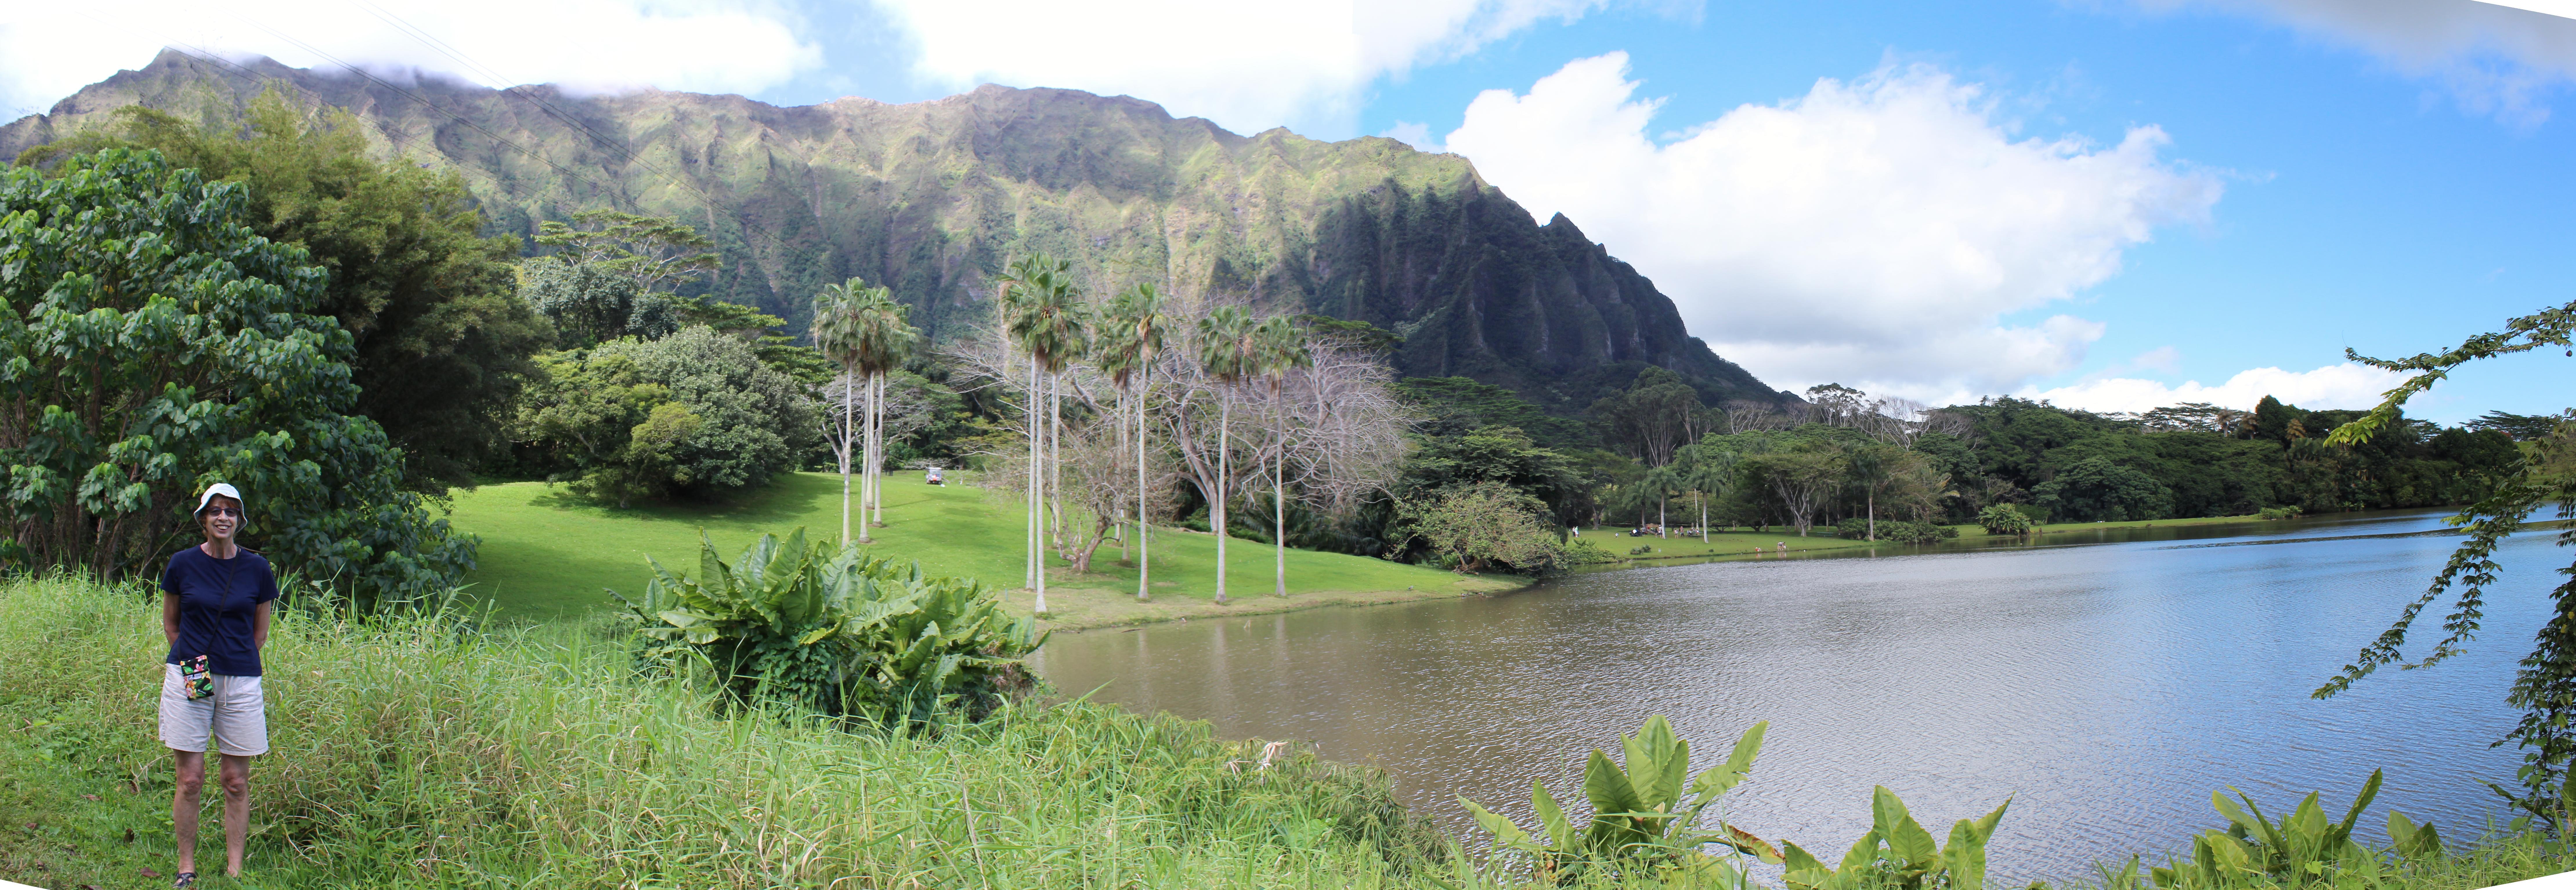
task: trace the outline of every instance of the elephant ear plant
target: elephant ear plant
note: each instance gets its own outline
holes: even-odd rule
[[[1579,830],[1542,783],[1533,782],[1533,808],[1540,820],[1543,840],[1472,800],[1460,799],[1505,855],[1527,859],[1541,875],[1571,882],[1589,872],[1735,884],[1742,874],[1733,862],[1708,855],[1703,848],[1713,844],[1752,854],[1769,863],[1781,863],[1781,853],[1752,833],[1718,821],[1714,831],[1698,827],[1702,812],[1747,777],[1768,723],[1757,723],[1741,736],[1726,763],[1689,777],[1689,743],[1676,737],[1666,717],[1655,715],[1633,736],[1623,736],[1624,769],[1595,748],[1587,760],[1582,788],[1595,813]]]
[[[970,580],[924,575],[916,563],[901,567],[847,545],[809,544],[801,527],[783,541],[765,534],[729,565],[703,536],[698,573],[688,578],[649,559],[654,573],[640,602],[610,592],[638,619],[637,655],[644,668],[691,678],[714,689],[730,706],[771,706],[907,731],[932,725],[946,713],[977,720],[1008,697],[1033,687],[1020,659],[1044,642],[1030,618],[1012,619],[1002,612],[998,596]]]
[[[1873,827],[1851,846],[1837,867],[1828,868],[1808,851],[1784,841],[1784,879],[1792,890],[1857,890],[1863,888],[1982,890],[1987,871],[1986,846],[2010,803],[2008,799],[1982,818],[1957,821],[1951,828],[1947,844],[1938,846],[1930,832],[1919,824],[1895,793],[1883,786],[1874,787],[1872,805]]]
[[[2357,822],[2382,785],[2382,772],[2374,771],[2341,821],[2328,821],[2317,793],[2312,792],[2285,817],[2274,823],[2240,790],[2233,801],[2220,792],[2212,792],[2213,806],[2230,821],[2226,830],[2212,829],[2194,837],[2190,859],[2172,858],[2167,866],[2153,868],[2149,874],[2156,887],[2189,890],[2255,885],[2294,886],[2374,887],[2383,885],[2408,862],[2442,855],[2443,845],[2432,823],[2419,824],[2391,809],[2386,826],[2393,846],[2384,853],[2372,850],[2351,837]],[[2134,886],[2134,860],[2126,871],[2123,886]]]

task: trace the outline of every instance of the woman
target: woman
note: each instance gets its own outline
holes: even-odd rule
[[[239,548],[234,539],[246,521],[241,494],[231,485],[216,482],[203,492],[196,515],[206,541],[173,555],[163,576],[165,636],[169,644],[160,709],[160,737],[175,755],[176,777],[173,811],[178,856],[176,889],[192,888],[197,877],[194,863],[206,753],[211,746],[219,753],[228,877],[241,874],[248,817],[248,758],[267,753],[260,653],[268,637],[277,585],[270,565],[262,556]]]

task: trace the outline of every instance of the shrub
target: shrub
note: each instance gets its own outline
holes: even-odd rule
[[[539,357],[544,378],[531,384],[515,422],[517,437],[547,451],[557,468],[552,478],[572,482],[577,493],[626,507],[635,500],[677,494],[718,497],[766,484],[774,474],[788,470],[821,436],[799,382],[762,362],[753,347],[738,338],[698,325],[659,340],[620,339],[592,349],[560,352]]]
[[[854,545],[807,544],[801,527],[784,541],[765,534],[729,566],[703,538],[697,577],[684,577],[649,559],[654,572],[640,603],[619,596],[639,623],[637,657],[656,671],[694,677],[736,707],[766,704],[905,730],[930,725],[943,714],[957,712],[974,721],[1035,684],[1019,660],[1044,642],[1030,618],[1008,619],[997,596],[970,580],[924,576],[917,563],[899,569],[891,559],[866,555]]]
[[[331,319],[317,314],[328,276],[301,249],[260,238],[246,225],[246,194],[239,184],[205,182],[194,169],[174,169],[158,153],[114,149],[65,159],[53,179],[23,167],[0,174],[0,329],[0,441],[9,476],[0,490],[0,558],[25,565],[79,567],[108,578],[151,571],[177,544],[192,537],[196,492],[209,482],[231,482],[247,497],[246,544],[266,552],[279,568],[324,580],[364,610],[443,598],[472,560],[474,542],[431,517],[421,495],[405,491],[402,455],[375,421],[351,415],[361,394],[352,380],[353,339]]]
[[[2030,533],[2037,527],[2023,511],[2014,509],[2014,505],[1997,504],[1986,507],[1978,515],[1978,523],[1991,535],[2020,535]]]
[[[1623,558],[1588,540],[1577,537],[1566,543],[1562,563],[1569,565],[1589,565],[1622,562]]]
[[[1399,538],[1392,550],[1402,552],[1417,538],[1464,573],[1500,566],[1524,573],[1537,572],[1556,566],[1564,553],[1552,526],[1541,522],[1542,505],[1533,497],[1499,482],[1481,482],[1441,489],[1400,502],[1397,507]]]
[[[1958,529],[1915,520],[1881,520],[1876,523],[1878,541],[1907,544],[1928,544],[1959,536]],[[1834,526],[1837,537],[1858,540],[1868,538],[1868,522],[1864,519],[1847,519]]]
[[[2302,513],[2297,506],[2273,506],[2260,509],[2257,515],[2261,520],[2284,520],[2296,517]]]

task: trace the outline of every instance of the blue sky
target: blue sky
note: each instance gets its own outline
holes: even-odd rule
[[[2191,399],[2243,406],[2268,391],[2314,407],[2362,405],[2388,381],[2342,361],[2345,347],[2382,355],[2436,349],[2576,293],[2576,100],[2576,21],[2464,0],[1998,0],[1976,3],[1607,3],[1594,0],[1426,0],[1413,4],[986,3],[740,4],[667,0],[320,4],[264,0],[209,11],[182,3],[110,23],[77,11],[14,13],[0,23],[0,111],[31,112],[170,43],[289,62],[447,71],[472,80],[734,92],[785,105],[856,95],[899,103],[940,97],[984,81],[1132,94],[1246,133],[1280,125],[1320,139],[1386,134],[1468,156],[1490,180],[1543,216],[1559,210],[1659,282],[1700,336],[1775,385],[1843,382],[1934,403],[2009,392],[2113,411]],[[2553,354],[2486,362],[2417,401],[2416,414],[2454,422],[2491,408],[2541,414],[2576,404],[2576,361]]]

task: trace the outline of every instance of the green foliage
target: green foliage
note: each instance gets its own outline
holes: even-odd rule
[[[23,167],[0,173],[0,402],[0,425],[16,431],[1,453],[10,469],[0,499],[12,561],[86,569],[104,578],[151,572],[157,560],[194,538],[195,492],[208,482],[229,481],[246,493],[250,515],[244,538],[282,568],[321,580],[364,611],[442,598],[472,561],[474,543],[430,517],[419,495],[403,490],[402,456],[373,420],[346,415],[359,397],[351,378],[352,337],[329,318],[310,313],[323,299],[325,272],[308,264],[303,250],[259,237],[246,223],[247,191],[237,184],[208,184],[195,170],[175,169],[157,153],[111,149],[64,160],[51,179]]]
[[[1464,377],[1413,378],[1398,381],[1396,393],[1423,412],[1425,418],[1417,430],[1433,438],[1461,435],[1494,426],[1521,429],[1537,446],[1547,448],[1578,448],[1595,446],[1599,437],[1580,421],[1550,416],[1510,390]]]
[[[1564,554],[1556,529],[1542,521],[1542,505],[1529,496],[1498,482],[1480,482],[1431,491],[1398,503],[1396,552],[1402,552],[1417,538],[1459,571],[1469,573],[1500,567],[1524,573],[1537,573],[1556,566]]]
[[[2254,886],[2281,887],[2377,887],[2392,877],[2394,869],[2410,861],[2438,857],[2445,853],[2438,833],[2431,823],[2418,824],[2393,809],[2388,814],[2388,830],[2394,846],[2385,854],[2369,849],[2351,836],[2356,824],[2382,785],[2382,773],[2375,770],[2341,821],[2330,821],[2313,791],[2277,823],[2269,819],[2252,800],[2239,790],[2236,801],[2213,791],[2212,804],[2230,823],[2225,829],[2211,829],[2194,837],[2190,858],[2175,857],[2150,872],[2155,886],[2172,890],[2197,890]]]
[[[352,337],[354,352],[343,359],[359,392],[350,412],[373,419],[405,456],[409,488],[432,491],[469,482],[471,469],[501,452],[500,427],[521,379],[532,372],[531,356],[548,344],[547,327],[515,296],[510,264],[520,243],[508,235],[486,238],[467,183],[455,170],[369,157],[364,124],[346,111],[308,112],[272,87],[247,104],[240,127],[204,127],[160,111],[133,106],[118,109],[113,124],[40,149],[22,163],[115,146],[159,149],[175,167],[196,168],[204,179],[239,183],[245,191],[240,222],[270,241],[303,247],[309,263],[329,273],[317,300],[299,311],[331,318]]]
[[[1642,371],[1625,392],[1596,401],[1585,413],[1602,431],[1602,438],[1621,453],[1654,467],[1670,463],[1677,448],[1698,439],[1709,428],[1704,407],[1695,388],[1672,370],[1650,366]]]
[[[1987,533],[1997,535],[2018,535],[2027,534],[2035,530],[2036,526],[2026,514],[2012,505],[1996,504],[1987,507],[1978,514],[1978,523]]]
[[[1796,844],[1783,841],[1784,880],[1792,890],[1858,890],[1862,888],[1900,888],[1904,890],[1983,890],[1988,866],[1985,848],[2010,803],[2009,799],[1981,818],[1959,820],[1952,826],[1946,845],[1936,846],[1935,838],[1912,817],[1897,795],[1883,786],[1874,787],[1872,803],[1873,827],[1852,845],[1838,865],[1830,868]]]
[[[540,224],[536,245],[554,249],[553,256],[572,264],[586,266],[633,281],[636,294],[672,293],[682,283],[716,269],[719,256],[710,250],[715,243],[674,218],[611,210],[588,210],[574,213],[569,222],[548,220]]]
[[[2161,518],[2171,514],[2171,491],[2148,474],[2097,457],[2074,463],[2032,489],[2039,503],[2062,521],[2073,522],[2109,521],[2116,522]]]
[[[1573,566],[1606,564],[1626,561],[1621,557],[1603,548],[1589,539],[1577,537],[1566,542],[1561,560],[1566,565]]]
[[[1019,704],[941,733],[850,733],[819,720],[744,719],[687,684],[638,678],[606,620],[462,633],[452,621],[398,618],[361,626],[291,610],[280,612],[267,654],[272,672],[295,677],[292,706],[269,709],[273,754],[257,766],[249,877],[215,886],[381,890],[416,887],[695,888],[852,887],[851,875],[901,876],[919,887],[1432,887],[1449,845],[1428,820],[1407,812],[1382,773],[1319,759],[1311,747],[1223,737],[1206,723],[1092,703]],[[156,739],[152,708],[134,706],[137,672],[159,670],[159,604],[77,578],[0,581],[0,725],[0,784],[11,820],[0,836],[0,878],[50,886],[144,887],[138,868],[169,872],[170,752]]]
[[[1651,716],[1635,735],[1622,737],[1623,763],[1614,765],[1601,750],[1594,748],[1586,762],[1582,787],[1593,816],[1579,827],[1541,782],[1532,782],[1532,803],[1541,825],[1535,834],[1470,799],[1459,798],[1504,855],[1528,861],[1542,877],[1566,883],[1589,876],[1652,877],[1728,884],[1743,874],[1734,862],[1707,855],[1703,848],[1714,843],[1780,865],[1783,855],[1756,835],[1721,821],[1706,829],[1697,824],[1704,811],[1748,776],[1768,723],[1756,723],[1739,738],[1725,764],[1689,776],[1689,742],[1678,738],[1661,714]]]
[[[1881,520],[1876,523],[1877,537],[1879,541],[1906,544],[1928,544],[1958,537],[1959,532],[1956,528],[1911,520]],[[1835,525],[1835,536],[1847,539],[1864,539],[1868,534],[1868,523],[1865,519],[1848,518]]]
[[[2259,519],[2270,521],[2286,520],[2300,515],[2299,509],[2291,506],[2277,506],[2264,508],[2257,513]]]
[[[563,345],[582,349],[622,337],[659,338],[680,328],[679,306],[670,294],[645,292],[635,279],[599,263],[581,263],[555,257],[533,259],[522,265],[521,300],[553,322]]]
[[[747,343],[704,327],[693,327],[656,341],[621,339],[590,349],[550,354],[541,358],[542,377],[529,387],[514,424],[515,437],[541,452],[555,479],[573,483],[578,494],[627,507],[637,500],[684,494],[701,498],[724,497],[764,485],[777,473],[789,471],[819,436],[800,383],[763,363]]]
[[[969,580],[924,576],[916,562],[905,569],[850,545],[808,544],[800,527],[784,541],[765,534],[729,565],[703,537],[697,575],[684,577],[651,560],[654,574],[640,602],[625,601],[639,623],[639,657],[666,670],[697,676],[738,705],[765,704],[903,729],[932,725],[945,712],[980,719],[1035,683],[1019,660],[1044,642],[1030,618],[1012,619],[1003,614],[998,596]]]

